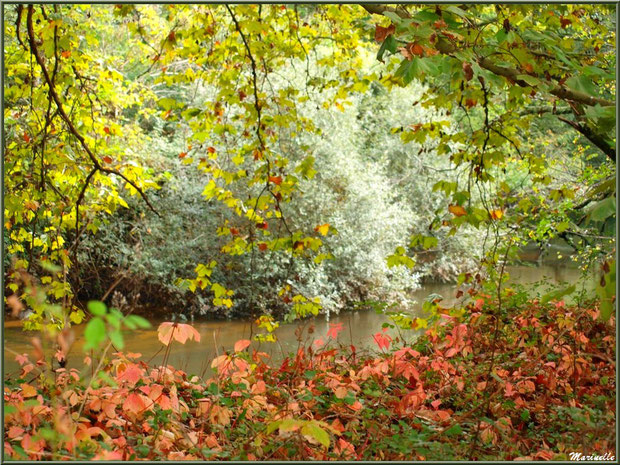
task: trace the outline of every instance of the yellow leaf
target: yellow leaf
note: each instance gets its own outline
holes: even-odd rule
[[[501,219],[503,216],[503,211],[500,209],[496,209],[498,210],[492,210],[490,211],[490,215],[492,219],[497,220]]]
[[[316,227],[315,226],[315,231],[318,232],[324,236],[326,236],[329,230],[329,224],[325,223],[327,224],[320,225]]]

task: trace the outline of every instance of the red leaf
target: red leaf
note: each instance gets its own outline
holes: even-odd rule
[[[268,228],[268,224],[266,222],[262,222],[262,223],[257,224],[257,228],[265,230],[269,229]]]
[[[216,149],[214,147],[210,146],[207,149],[208,152],[212,154],[216,152]]]
[[[269,182],[273,183],[280,186],[283,180],[281,176],[269,176]]]
[[[103,127],[105,128],[103,129],[105,133],[109,135],[110,133],[110,128],[106,126],[107,127]]]
[[[186,157],[187,155],[187,153],[186,152],[182,152],[178,155],[179,159],[182,159]]]
[[[268,245],[265,243],[259,243],[258,246],[259,250],[262,251],[266,251],[268,249]]]
[[[389,336],[381,333],[377,333],[373,335],[373,339],[380,349],[389,349],[390,344],[392,340],[393,339]]]
[[[465,105],[469,108],[476,106],[477,102],[475,99],[467,98],[469,99],[466,99]]]
[[[467,63],[468,62],[463,62],[462,66],[463,72],[467,81],[470,81],[473,77],[473,70],[471,64]]]
[[[343,323],[330,323],[330,327],[327,333],[327,335],[333,339],[337,339],[338,333],[342,331],[343,329]]]
[[[105,156],[102,158],[104,162],[109,164],[113,161],[111,157],[107,156]]]

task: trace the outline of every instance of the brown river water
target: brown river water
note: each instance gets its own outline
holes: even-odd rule
[[[276,332],[278,343],[253,343],[254,347],[271,355],[273,361],[281,360],[291,352],[295,351],[299,343],[297,334],[303,329],[301,337],[302,343],[308,344],[319,338],[327,340],[326,335],[331,323],[342,323],[344,329],[339,333],[336,343],[356,346],[358,351],[375,347],[372,335],[382,330],[382,324],[390,321],[388,317],[371,310],[346,311],[337,315],[331,314],[328,321],[324,315],[303,322],[281,323]],[[188,341],[183,345],[173,341],[168,363],[191,374],[209,374],[212,359],[226,351],[230,351],[237,340],[250,338],[250,322],[245,320],[213,321],[197,320],[192,323],[201,336],[201,342]],[[578,282],[582,271],[567,264],[555,264],[544,266],[509,266],[506,270],[510,275],[512,282],[527,286],[545,279],[549,290],[564,282],[572,284]],[[152,328],[125,332],[125,352],[142,353],[141,359],[153,365],[161,364],[163,357],[163,346],[157,338],[157,329],[162,320],[152,320]],[[20,367],[15,360],[15,354],[32,353],[32,347],[29,341],[34,334],[22,332],[20,321],[9,321],[4,322],[4,376],[10,376],[17,373]],[[413,296],[418,302],[413,310],[421,312],[422,303],[429,294],[439,294],[444,298],[442,305],[448,307],[453,305],[456,286],[452,284],[431,284],[424,284]],[[68,367],[83,368],[82,335],[85,324],[74,327],[77,339],[68,356]],[[594,287],[595,279],[590,278],[585,280],[585,287],[591,291]],[[417,333],[408,331],[401,335],[407,340],[415,339]],[[389,329],[388,333],[395,339],[399,336],[397,329]]]

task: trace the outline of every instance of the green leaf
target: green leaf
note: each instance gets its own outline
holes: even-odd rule
[[[124,342],[121,331],[119,330],[115,330],[109,333],[109,335],[110,339],[114,345],[116,349],[122,350],[124,347]]]
[[[546,294],[542,297],[540,302],[544,305],[552,300],[558,300],[565,296],[565,295],[569,295],[573,293],[576,289],[575,285],[570,286],[563,289],[556,290]]]
[[[107,311],[107,307],[106,306],[103,302],[97,301],[89,301],[87,305],[88,310],[94,315],[97,316],[103,316],[105,315]]]
[[[141,328],[146,329],[151,327],[152,326],[149,321],[142,317],[137,315],[130,315],[125,318],[126,321],[130,321],[138,327]]]
[[[328,433],[315,422],[308,422],[303,426],[301,430],[302,434],[307,435],[314,439],[321,444],[326,448],[329,448],[330,442],[330,438]]]
[[[462,429],[460,425],[458,424],[456,424],[454,425],[444,432],[445,435],[450,436],[456,436],[461,434],[462,433]]]
[[[467,18],[467,14],[465,11],[458,7],[453,5],[449,5],[449,6],[442,8],[446,11],[448,11],[452,13],[465,19]]]
[[[87,350],[97,348],[99,347],[101,343],[105,340],[106,336],[106,327],[104,321],[99,317],[95,317],[88,323],[85,330],[84,335],[86,342],[83,349]]]
[[[537,86],[540,84],[540,80],[535,77],[531,76],[527,74],[520,74],[515,77],[519,80],[525,81],[528,85],[533,86],[531,87]]]
[[[386,51],[388,51],[393,54],[396,52],[397,44],[395,39],[392,34],[385,38],[377,54],[377,60],[383,61],[383,56]]]
[[[616,204],[615,197],[609,197],[596,203],[591,207],[590,212],[588,216],[590,221],[603,221],[616,213]]]
[[[591,79],[587,77],[582,75],[583,76],[574,76],[566,80],[566,84],[571,88],[582,92],[587,94],[591,96],[596,96],[597,94],[596,88],[593,83]]]

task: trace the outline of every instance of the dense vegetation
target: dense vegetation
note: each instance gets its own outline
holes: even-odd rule
[[[36,331],[32,355],[16,354],[22,373],[5,381],[5,457],[17,459],[465,459],[566,458],[571,451],[602,454],[615,450],[615,236],[616,232],[615,9],[608,5],[10,5],[5,7],[3,300],[13,317],[23,317],[25,331]],[[163,366],[152,366],[138,354],[123,352],[128,334],[150,325],[140,314],[250,318],[255,341],[275,341],[278,321],[302,320],[353,308],[371,308],[392,318],[374,336],[378,351],[336,345],[340,325],[302,345],[281,364],[268,360],[242,339],[231,353],[216,357],[210,380],[166,365],[171,345],[201,338],[190,324],[166,322],[157,329],[165,350]],[[525,246],[545,249],[552,243],[570,247],[572,259],[599,283],[591,294],[573,282],[547,293],[517,289],[508,282],[507,265],[517,262]],[[456,282],[457,304],[444,309],[438,296],[429,296],[420,314],[411,293],[428,280]],[[84,369],[65,367],[74,338],[73,325],[84,325]],[[414,346],[401,332],[419,332]]]

